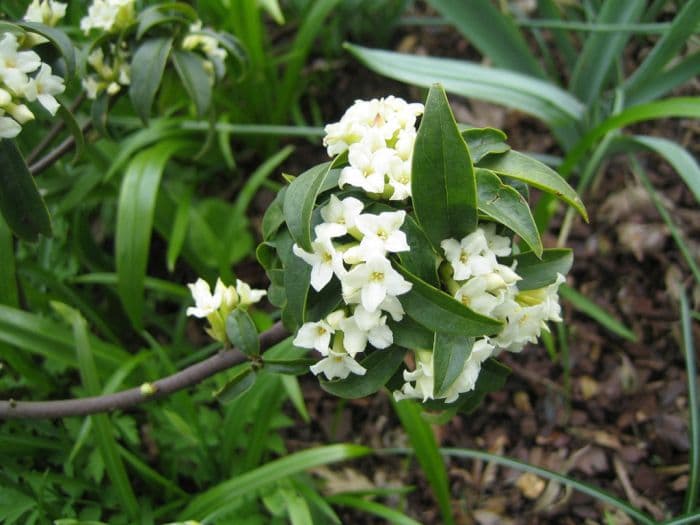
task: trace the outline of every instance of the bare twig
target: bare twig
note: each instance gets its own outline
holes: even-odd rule
[[[39,156],[65,127],[65,121],[62,119],[55,124],[40,142],[27,156],[26,160],[27,164],[31,164],[35,162]],[[71,103],[69,110],[73,114],[84,100],[86,95],[82,91],[79,96]]]
[[[64,417],[85,415],[128,408],[146,401],[165,397],[174,392],[199,383],[209,377],[244,361],[246,357],[236,349],[222,351],[172,375],[138,387],[107,395],[82,398],[51,401],[0,401],[0,419],[52,419]],[[260,334],[260,347],[263,352],[289,335],[279,321],[266,331]]]

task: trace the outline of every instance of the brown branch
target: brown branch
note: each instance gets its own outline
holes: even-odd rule
[[[172,375],[144,385],[112,394],[84,398],[49,401],[18,401],[12,400],[0,401],[0,419],[50,419],[86,415],[131,407],[140,403],[165,397],[174,392],[199,383],[209,377],[244,361],[246,357],[236,349],[222,351]],[[288,334],[280,321],[260,335],[260,349],[264,351],[285,338]]]
[[[50,130],[47,134],[33,150],[27,155],[26,160],[27,164],[33,164],[37,159],[39,155],[44,151],[65,127],[65,121],[61,118]],[[69,108],[70,113],[74,113],[80,105],[85,100],[85,93],[81,92],[75,100],[71,104]]]

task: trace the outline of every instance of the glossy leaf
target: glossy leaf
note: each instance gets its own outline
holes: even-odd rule
[[[396,322],[389,320],[388,324],[393,334],[394,344],[408,349],[419,350],[428,350],[432,348],[434,340],[434,333],[409,317],[405,316],[400,322]]]
[[[504,153],[510,150],[510,146],[505,142],[507,138],[506,134],[501,130],[494,128],[471,128],[461,131],[462,136],[467,144],[474,165],[478,164],[481,159],[488,155]]]
[[[264,359],[264,370],[274,373],[293,375],[303,375],[309,373],[309,367],[313,365],[316,361],[315,359],[307,358],[301,358],[297,359]]]
[[[517,260],[516,272],[523,278],[516,283],[520,291],[542,288],[556,281],[557,272],[566,275],[570,269],[573,263],[573,252],[569,249],[545,249],[540,259],[532,252],[526,252],[510,257],[504,258],[504,264],[510,264],[513,260]]]
[[[137,18],[138,24],[136,37],[139,40],[152,28],[165,23],[173,22],[188,25],[198,20],[197,12],[190,5],[180,2],[168,2],[149,7],[140,11]]]
[[[131,82],[129,88],[129,94],[133,105],[137,113],[144,122],[148,122],[155,97],[162,81],[163,75],[172,46],[173,38],[153,38],[143,42],[135,52],[131,62]]]
[[[188,94],[194,103],[196,108],[197,115],[201,117],[206,114],[211,104],[212,94],[212,87],[209,76],[204,64],[204,59],[199,55],[189,51],[176,50],[172,52],[173,62],[179,77]]]
[[[330,381],[321,379],[320,383],[322,388],[328,392],[339,397],[350,399],[362,398],[371,395],[383,387],[396,371],[403,361],[406,349],[394,346],[384,349],[376,350],[359,363],[367,369],[365,375],[350,374],[346,379],[337,379]]]
[[[193,496],[187,507],[181,514],[181,519],[186,520],[195,517],[201,521],[210,521],[234,508],[242,498],[272,484],[291,476],[316,467],[367,455],[371,449],[356,445],[335,444],[327,446],[313,448],[290,454],[282,458],[271,461],[253,470],[244,473],[234,478],[219,484],[203,493]]]
[[[282,260],[284,269],[284,285],[287,302],[283,310],[283,320],[285,325],[290,331],[295,330],[306,321],[306,304],[310,286],[311,266],[292,253],[292,240],[288,234],[278,238],[276,246],[279,255]]]
[[[74,161],[82,156],[85,146],[85,140],[81,126],[78,123],[73,114],[67,107],[60,105],[56,114],[60,116],[73,137],[75,144],[75,152],[73,156],[73,161]]]
[[[0,211],[10,229],[21,239],[32,242],[36,241],[39,235],[52,236],[51,220],[47,208],[34,180],[28,169],[21,153],[13,141],[8,139],[0,139],[0,191]]]
[[[230,342],[240,351],[249,356],[258,355],[260,351],[259,336],[257,329],[252,319],[246,310],[239,308],[235,308],[228,316],[226,320],[226,333]]]
[[[288,228],[296,244],[308,252],[312,252],[311,241],[311,217],[316,200],[322,185],[328,174],[332,163],[327,162],[313,167],[295,178],[287,188],[283,206],[284,217]]]
[[[14,244],[11,232],[4,220],[0,216],[0,303],[12,307],[18,307],[18,295]]]
[[[118,281],[118,292],[129,318],[135,326],[140,326],[144,303],[144,282],[148,260],[155,205],[163,169],[170,156],[181,147],[181,143],[166,141],[141,152],[129,163],[122,183],[118,202],[115,246]]]
[[[413,286],[410,292],[401,296],[401,302],[407,314],[417,322],[432,331],[471,337],[494,334],[500,331],[502,323],[494,319],[479,314],[466,307],[459,301],[442,291],[426,283],[416,276],[399,266],[399,270],[402,274]]]
[[[462,372],[465,363],[471,353],[473,343],[473,339],[456,334],[451,334],[440,332],[436,332],[434,338],[433,354],[434,372],[434,397],[443,397]]]
[[[257,378],[257,374],[252,368],[250,363],[243,363],[238,367],[224,385],[212,394],[220,403],[227,403],[232,401],[239,397],[250,389],[254,385]]]
[[[283,205],[286,195],[287,187],[283,187],[277,194],[272,202],[268,206],[262,220],[262,232],[264,240],[269,240],[274,236],[281,225],[285,222],[283,209]]]
[[[419,224],[432,244],[438,249],[442,240],[450,238],[461,238],[475,230],[477,222],[477,201],[476,182],[472,162],[465,142],[458,129],[443,88],[436,84],[430,89],[425,106],[425,110],[417,135],[413,152],[411,185],[413,207]]]
[[[24,29],[41,35],[50,41],[53,46],[57,49],[65,61],[66,67],[67,77],[71,77],[75,74],[76,66],[76,56],[75,49],[70,38],[62,30],[39,23],[26,21],[19,21],[15,23]]]
[[[480,167],[491,170],[501,175],[524,181],[532,186],[552,194],[568,203],[576,209],[587,222],[588,217],[585,207],[574,189],[556,172],[544,164],[524,154],[512,150],[502,155],[487,157],[480,163]]]
[[[507,227],[520,236],[528,245],[537,256],[541,255],[543,248],[540,236],[529,206],[527,202],[521,194],[511,186],[504,184],[496,174],[488,170],[477,168],[476,170],[479,199],[479,210],[491,218]]]
[[[423,231],[414,220],[412,216],[407,215],[401,228],[405,233],[410,250],[398,254],[401,264],[412,273],[431,285],[438,286],[437,265],[437,257],[428,239]]]

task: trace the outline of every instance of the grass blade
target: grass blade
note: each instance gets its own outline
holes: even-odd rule
[[[589,105],[598,97],[611,70],[614,63],[621,55],[630,34],[621,32],[613,33],[594,33],[587,38],[574,68],[569,86],[572,93]],[[645,6],[645,0],[628,0],[624,2],[617,0],[606,0],[600,9],[596,23],[625,23],[637,21]]]
[[[629,107],[648,102],[661,97],[673,89],[694,78],[700,74],[700,52],[696,52],[686,57],[669,69],[656,75],[650,80],[629,93],[626,98],[626,103]]]
[[[681,290],[680,304],[681,316],[681,323],[683,338],[683,347],[685,358],[688,383],[690,442],[689,458],[690,468],[688,484],[685,495],[683,508],[685,513],[691,513],[697,508],[700,495],[700,398],[698,393],[697,374],[694,344],[692,332],[692,322],[685,290]]]
[[[438,11],[457,28],[464,37],[497,66],[535,77],[545,78],[545,74],[536,58],[532,53],[516,25],[510,17],[498,10],[490,0],[473,0],[469,2],[456,2],[452,0],[429,0],[428,3]]]
[[[410,440],[414,452],[422,468],[439,506],[443,523],[448,524],[455,524],[451,508],[451,499],[444,460],[440,455],[434,435],[430,426],[422,417],[420,407],[414,402],[407,400],[396,402],[392,400],[394,408]]]
[[[369,454],[371,450],[365,447],[356,445],[336,444],[304,450],[270,462],[254,470],[245,473],[235,478],[219,484],[203,493],[195,496],[187,507],[181,514],[181,519],[188,519],[197,518],[204,523],[211,523],[216,516],[235,506],[240,498],[252,492],[290,476],[318,466],[363,456]]]
[[[128,164],[120,192],[117,215],[116,236],[116,266],[118,277],[118,292],[125,309],[133,325],[140,329],[144,305],[144,282],[149,253],[151,233],[156,199],[164,167],[169,157],[182,146],[181,142],[165,141],[141,152]]]
[[[655,189],[652,185],[643,169],[635,157],[630,156],[632,170],[644,186],[662,218],[669,229],[671,235],[691,270],[697,282],[700,283],[700,270],[694,256],[679,230],[671,218],[669,213],[661,201]]]
[[[672,519],[667,520],[661,523],[661,525],[692,525],[697,524],[700,520],[700,511],[692,514],[688,514]]]
[[[135,496],[124,467],[114,435],[114,430],[108,415],[104,414],[92,415],[94,423],[95,438],[108,475],[115,488],[122,506],[133,520],[139,515],[139,508]],[[99,395],[101,391],[99,379],[89,340],[86,322],[79,312],[61,303],[52,303],[53,307],[72,325],[78,363],[82,382],[88,394],[92,396]]]
[[[596,321],[611,332],[629,341],[633,342],[637,340],[636,334],[622,323],[592,301],[565,284],[562,284],[559,289],[560,296],[570,302],[575,309],[585,314]]]
[[[399,525],[419,525],[421,523],[394,509],[384,505],[355,496],[341,494],[337,494],[326,498],[327,502],[333,505],[338,505],[353,508],[376,516],[383,519],[388,523]]]
[[[447,456],[482,460],[520,471],[532,473],[543,478],[555,481],[573,489],[588,495],[598,500],[621,510],[626,514],[644,525],[656,525],[656,521],[650,516],[634,507],[628,503],[598,488],[558,473],[510,458],[485,452],[468,449],[440,448],[440,453]]]
[[[16,269],[14,253],[14,244],[11,232],[9,228],[0,215],[0,304],[16,307],[18,306],[18,297],[16,277]]]
[[[688,38],[696,32],[698,23],[700,23],[700,0],[688,0],[676,15],[669,30],[667,30],[651,51],[644,61],[628,79],[623,86],[626,93],[632,93],[638,88],[643,86],[659,74],[667,63],[678,55],[679,51],[685,44]]]

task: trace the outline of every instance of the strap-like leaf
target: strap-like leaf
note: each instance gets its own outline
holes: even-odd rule
[[[152,225],[156,200],[162,173],[166,163],[170,156],[181,147],[182,143],[169,141],[158,144],[139,153],[128,165],[121,187],[117,213],[116,240],[116,265],[118,276],[118,292],[128,315],[135,326],[140,326],[144,300],[143,296],[145,275],[148,260]]]
[[[568,203],[576,209],[587,222],[588,217],[585,207],[575,190],[556,172],[544,164],[524,154],[512,150],[502,155],[493,155],[484,159],[479,166],[493,171],[501,175],[524,181],[532,186],[552,194]]]
[[[131,82],[129,90],[130,97],[136,111],[144,122],[148,121],[155,96],[161,83],[165,68],[172,45],[172,38],[153,38],[143,42],[135,52],[131,64]]]
[[[412,178],[411,182],[413,206],[418,222],[435,248],[439,249],[441,241],[451,238],[461,238],[475,230],[477,222],[477,200],[476,183],[472,162],[465,142],[460,133],[453,116],[444,90],[440,85],[436,85],[431,88],[426,101],[425,110],[415,142],[412,164]]]
[[[50,216],[45,204],[19,150],[13,141],[8,139],[0,139],[0,203],[0,211],[10,229],[19,237],[26,241],[35,242],[40,234],[51,237],[52,231]]]
[[[540,236],[529,206],[523,196],[513,187],[503,183],[497,175],[491,171],[480,168],[476,169],[479,200],[479,210],[493,219],[509,228],[524,240],[537,256],[541,255],[543,248]]]

